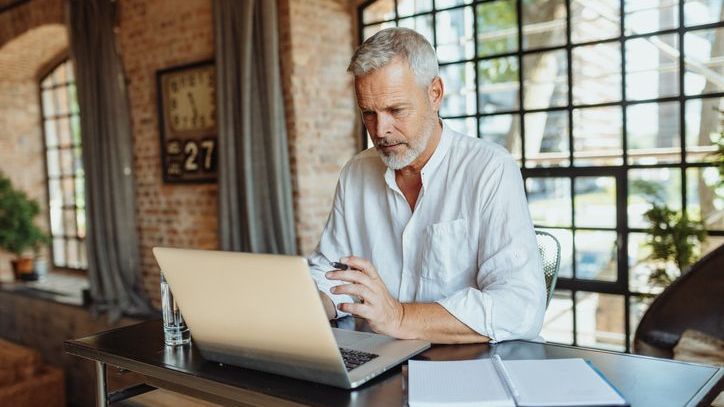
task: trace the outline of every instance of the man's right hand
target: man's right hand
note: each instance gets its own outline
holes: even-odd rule
[[[320,290],[318,291],[319,295],[324,307],[328,320],[333,320],[336,316],[336,309],[333,302],[329,296]]]

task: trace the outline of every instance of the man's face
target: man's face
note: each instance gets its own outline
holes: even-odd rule
[[[414,74],[407,63],[401,59],[397,59],[385,66],[355,79],[355,86],[357,101],[366,127],[376,148],[382,159],[389,168],[396,170],[408,166],[425,150],[437,124],[437,110],[440,102],[431,91],[431,87],[422,87],[416,82]],[[438,77],[433,83],[433,88],[439,81]]]

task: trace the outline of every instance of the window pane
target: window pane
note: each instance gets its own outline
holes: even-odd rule
[[[566,14],[565,1],[561,0],[528,0],[522,2],[523,36],[523,45],[524,49],[530,49],[564,45],[566,41]]]
[[[67,263],[68,267],[75,268],[79,268],[79,254],[78,243],[76,239],[67,239],[68,249],[68,254]]]
[[[479,109],[481,113],[488,113],[518,109],[519,88],[518,79],[519,66],[516,57],[504,57],[480,61],[478,65],[479,99]]]
[[[74,67],[72,63],[69,60],[65,62],[66,68],[66,72],[67,80],[70,81],[74,81]]]
[[[681,210],[681,176],[678,168],[653,168],[651,169],[635,169],[629,170],[628,179],[629,177],[628,217],[629,227],[640,228],[646,228],[648,225],[644,218],[644,213],[651,208],[653,202],[664,203],[674,210]]]
[[[620,35],[619,23],[620,15],[619,4],[619,0],[591,0],[589,1],[571,1],[571,19],[572,41],[577,43],[616,37]]]
[[[634,105],[627,107],[627,125],[629,162],[633,164],[646,164],[675,163],[680,162],[681,158],[679,127],[679,102],[666,102],[664,103],[648,103]]]
[[[50,214],[50,220],[51,232],[53,236],[60,235],[64,235],[64,227],[62,215],[62,210],[60,206],[52,206],[49,208]]]
[[[613,42],[573,48],[573,73],[573,104],[591,104],[617,101],[621,100],[621,54],[619,42]]]
[[[60,149],[61,165],[61,175],[67,176],[72,175],[73,171],[73,153],[71,149]]]
[[[520,120],[518,114],[503,114],[501,115],[485,116],[480,118],[480,138],[500,145],[507,149],[518,161],[521,157]]]
[[[704,168],[689,168],[686,170],[687,178],[687,212],[692,219],[703,220],[706,230],[724,230],[724,186],[717,167],[706,167]],[[720,192],[717,195],[717,186]]]
[[[523,57],[524,77],[524,105],[526,109],[539,109],[553,107],[566,106],[568,99],[567,59],[565,50],[558,51],[528,54]]]
[[[624,296],[587,292],[577,292],[575,298],[576,303],[577,345],[621,351],[625,350],[624,300]]]
[[[61,86],[54,89],[55,94],[55,101],[57,102],[56,109],[56,114],[67,114],[69,109],[70,104],[68,98],[68,93],[67,86]]]
[[[578,166],[597,165],[619,165],[623,163],[622,156],[622,116],[621,107],[616,106],[596,108],[573,109],[574,164]]]
[[[51,177],[56,177],[60,176],[60,155],[57,149],[55,148],[47,150],[47,165],[48,175]]]
[[[81,139],[80,132],[81,134],[80,124],[80,120],[78,115],[73,115],[70,119],[72,144],[77,145],[81,145]]]
[[[435,5],[437,10],[463,4],[469,4],[473,1],[471,0],[435,0]]]
[[[81,208],[85,208],[85,197],[84,192],[85,188],[84,181],[84,176],[79,176],[75,178],[75,202],[77,207]]]
[[[657,294],[662,291],[662,287],[658,287],[654,286],[649,283],[649,276],[653,270],[650,258],[651,253],[651,249],[647,244],[648,235],[644,233],[629,233],[628,238],[628,252],[629,274],[629,290],[632,292]]]
[[[80,208],[76,210],[77,221],[78,237],[83,238],[87,237],[86,236],[86,214],[85,209],[81,208]]]
[[[476,138],[477,137],[476,120],[475,118],[464,118],[462,119],[446,119],[445,122],[452,129],[468,136]]]
[[[434,31],[432,15],[428,14],[429,15],[425,15],[417,17],[412,17],[404,19],[399,20],[399,26],[412,29],[416,31],[420,34],[424,36],[431,45],[434,45],[434,36],[433,31]]]
[[[401,17],[408,16],[419,13],[431,11],[432,9],[432,0],[397,0],[398,8],[398,15]]]
[[[86,269],[88,267],[87,254],[87,250],[85,241],[80,241],[79,244],[79,262],[80,268]]]
[[[77,98],[77,93],[76,88],[74,84],[72,84],[68,86],[69,97],[70,109],[69,109],[71,113],[79,113],[79,110]]]
[[[610,281],[617,281],[617,233],[605,231],[585,231],[577,230],[575,235],[576,269],[575,274],[576,278],[580,279]]]
[[[545,313],[543,327],[541,331],[541,335],[546,341],[567,344],[573,344],[573,303],[570,291],[559,290],[555,290],[547,309]]]
[[[82,151],[80,147],[75,147],[72,149],[73,155],[73,173],[78,174],[76,173],[81,173],[83,170]]]
[[[684,18],[686,26],[693,26],[719,22],[720,20],[722,4],[721,0],[685,0],[684,5]]]
[[[440,68],[440,75],[443,81],[445,89],[445,97],[443,100],[440,112],[442,116],[450,116],[471,115],[476,113],[475,73],[474,63],[464,63],[462,64],[447,65]]]
[[[69,117],[62,117],[57,120],[58,125],[59,147],[68,147],[71,145],[70,122]]]
[[[49,197],[49,203],[50,207],[59,208],[62,206],[62,192],[60,184],[60,180],[56,179],[49,179],[48,183]]]
[[[63,206],[71,206],[75,204],[74,195],[74,180],[70,177],[66,177],[61,180],[61,184],[63,195]]]
[[[678,0],[626,0],[624,5],[625,13],[626,34],[628,35],[645,33],[676,28],[678,27]]]
[[[42,108],[44,116],[49,117],[47,116],[52,116],[56,114],[54,96],[54,92],[52,89],[42,90]]]
[[[714,46],[716,39],[720,45],[724,40],[724,28],[711,29],[687,32],[684,37],[684,41],[686,60],[685,89],[687,95],[702,94],[706,94],[724,91],[724,81],[721,76],[724,75],[724,55],[722,51],[724,47],[720,46],[718,48]]]
[[[478,5],[476,11],[477,28],[478,36],[477,40],[478,46],[478,55],[483,57],[486,56],[517,51],[518,38],[516,5],[514,0],[500,0],[496,1],[483,3]]]
[[[540,178],[531,177],[526,179],[529,207],[533,221],[536,226],[571,226],[571,182],[570,178],[554,178],[552,177]]]
[[[651,99],[679,95],[679,55],[678,38],[676,34],[639,38],[626,41],[626,70],[627,74],[626,97],[629,100]]]
[[[549,233],[554,236],[561,246],[561,256],[558,277],[573,278],[573,273],[572,269],[573,261],[573,234],[571,230],[565,229],[558,229],[536,228],[536,230],[541,230]]]
[[[363,23],[367,24],[380,21],[394,19],[395,15],[395,0],[376,0],[363,10]]]
[[[686,148],[687,152],[686,159],[689,162],[701,162],[705,161],[709,162],[714,161],[716,156],[713,153],[717,150],[716,141],[724,131],[723,122],[724,124],[724,99],[720,98],[689,99],[685,104],[686,126]]]
[[[465,59],[470,59],[474,57],[473,11],[472,7],[465,7],[452,10],[439,12],[436,16],[437,32],[437,54],[439,62],[452,62]]]
[[[66,267],[66,259],[65,252],[66,248],[64,239],[60,238],[54,238],[53,241],[53,257],[55,266],[60,267]]]
[[[76,236],[76,214],[74,209],[64,209],[63,212],[64,224],[65,234],[69,236]]]
[[[632,296],[629,303],[630,327],[630,334],[629,341],[631,350],[634,351],[634,346],[633,342],[635,333],[641,319],[653,300],[653,298],[642,297],[636,296]]]
[[[58,146],[58,141],[56,127],[56,121],[51,119],[44,121],[45,129],[45,134],[46,148],[50,148]]]
[[[394,21],[390,22],[387,22],[379,24],[369,26],[364,28],[363,33],[364,40],[368,40],[367,39],[383,29],[387,28],[394,27],[396,26]]]
[[[526,167],[534,167],[569,166],[568,111],[552,111],[548,112],[529,113],[525,115]]]
[[[615,228],[617,211],[616,208],[616,181],[614,177],[574,177],[575,199],[575,224],[579,227],[598,227]]]

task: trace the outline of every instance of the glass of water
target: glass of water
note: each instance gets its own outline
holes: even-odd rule
[[[184,345],[190,343],[190,332],[174,299],[172,292],[162,272],[160,277],[162,312],[163,320],[164,340],[165,344],[171,346]]]

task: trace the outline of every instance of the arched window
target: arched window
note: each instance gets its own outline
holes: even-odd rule
[[[563,254],[558,289],[548,310],[543,333],[551,341],[628,351],[639,318],[656,290],[648,282],[645,213],[654,198],[705,222],[709,234],[706,251],[724,243],[724,199],[715,193],[719,179],[716,163],[716,137],[723,133],[724,87],[724,24],[721,0],[381,0],[364,2],[358,9],[361,41],[386,27],[399,26],[413,28],[425,36],[437,50],[446,94],[440,113],[450,126],[465,134],[502,144],[518,159],[526,184],[530,210],[536,227],[554,234],[562,244]]]
[[[52,242],[52,259],[54,268],[81,270],[87,269],[87,261],[85,240],[86,232],[85,185],[79,115],[72,61],[66,59],[42,79],[40,84],[41,106],[45,143],[50,227]]]

